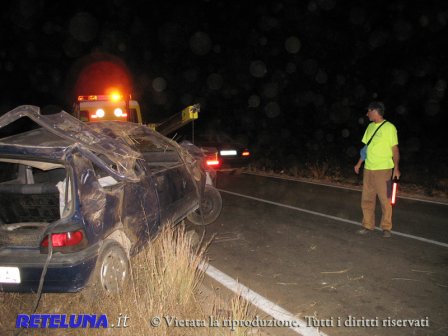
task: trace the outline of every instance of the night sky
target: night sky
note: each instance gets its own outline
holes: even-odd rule
[[[128,68],[134,97],[141,102],[145,122],[157,122],[193,103],[201,103],[200,119],[194,124],[197,132],[224,131],[249,146],[260,162],[273,168],[285,168],[310,162],[327,160],[342,167],[356,163],[361,138],[367,124],[366,107],[371,100],[382,100],[386,105],[386,118],[397,126],[402,157],[402,178],[420,173],[433,179],[447,179],[448,143],[443,129],[448,127],[446,90],[448,77],[447,47],[448,37],[448,1],[373,1],[299,0],[249,1],[200,0],[179,2],[161,1],[66,1],[16,0],[2,6],[0,26],[0,115],[23,103],[37,105],[45,111],[71,110],[79,70],[90,61],[109,60],[120,62]]]

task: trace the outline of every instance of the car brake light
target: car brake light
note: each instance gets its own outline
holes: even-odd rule
[[[218,166],[220,163],[220,161],[218,160],[207,160],[206,162],[207,166]]]
[[[250,152],[246,150],[247,151],[243,151],[242,153],[242,156],[250,156]]]
[[[83,240],[84,239],[84,235],[82,231],[72,231],[74,232],[55,233],[51,234],[53,247],[57,247],[72,246],[80,244]],[[47,236],[42,240],[41,245],[43,247],[48,247],[49,245],[48,236]]]

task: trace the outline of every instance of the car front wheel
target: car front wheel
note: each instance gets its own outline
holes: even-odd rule
[[[196,225],[207,225],[213,222],[217,219],[221,212],[222,208],[222,199],[220,194],[217,189],[210,185],[206,184],[202,200],[201,201],[201,208],[189,214],[186,218]],[[201,214],[201,209],[202,211],[202,217]]]

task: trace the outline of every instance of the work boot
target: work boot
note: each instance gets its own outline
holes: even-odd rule
[[[391,232],[388,230],[384,230],[383,233],[383,237],[386,238],[390,238],[391,236]]]
[[[371,230],[363,228],[363,229],[358,230],[357,233],[357,234],[361,235],[365,235],[370,233],[370,232],[374,230]]]

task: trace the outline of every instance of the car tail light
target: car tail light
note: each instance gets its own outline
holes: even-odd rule
[[[246,150],[242,152],[242,156],[250,156],[250,152],[247,150]]]
[[[218,157],[218,152],[214,151],[209,151],[206,153],[205,162],[207,167],[211,167],[215,168],[221,164]]]
[[[80,249],[86,246],[87,242],[85,237],[85,233],[81,230],[73,231],[58,233],[52,233],[51,236],[53,249],[56,251],[65,252],[72,252]],[[49,242],[49,235],[44,237],[41,243],[41,248],[45,254],[48,250]]]
[[[220,162],[219,160],[212,159],[210,160],[206,160],[206,165],[212,167],[214,167],[219,166]]]

